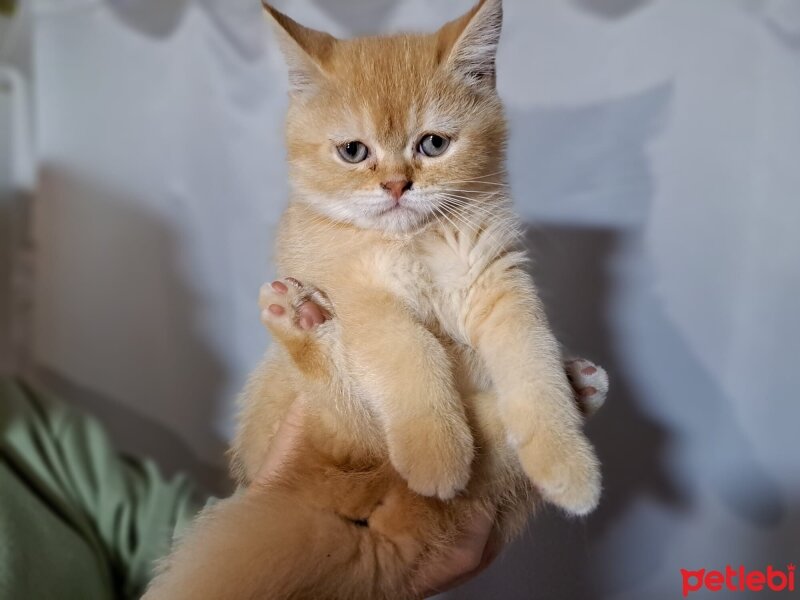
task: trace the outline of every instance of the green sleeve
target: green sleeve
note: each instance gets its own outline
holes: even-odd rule
[[[150,578],[155,560],[165,555],[174,536],[200,509],[192,488],[182,476],[166,481],[151,461],[127,459],[114,450],[99,422],[17,380],[0,379],[0,598],[74,598],[84,600],[139,597]]]

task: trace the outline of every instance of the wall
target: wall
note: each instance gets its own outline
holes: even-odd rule
[[[30,240],[27,215],[30,206],[29,199],[35,180],[35,168],[32,147],[32,131],[31,100],[28,92],[31,49],[29,19],[23,18],[23,9],[13,10],[8,2],[0,7],[0,373],[12,372],[19,367],[23,350],[29,336],[30,294],[22,292],[29,289],[32,281],[24,276],[31,255],[25,251]]]
[[[511,170],[516,203],[528,223],[540,281],[561,339],[575,352],[598,359],[612,374],[610,403],[588,428],[605,463],[606,489],[602,508],[583,523],[546,515],[483,576],[450,597],[629,599],[675,597],[680,591],[679,569],[745,564],[752,569],[796,560],[800,518],[800,455],[795,430],[800,417],[793,364],[800,356],[800,245],[796,226],[800,221],[800,4],[793,0],[507,0],[504,36],[499,62],[500,87],[512,121]],[[210,478],[202,465],[219,464],[235,395],[267,343],[254,304],[258,287],[270,274],[270,246],[286,193],[281,132],[285,95],[285,70],[253,0],[116,0],[37,0],[35,9],[33,77],[38,153],[46,174],[37,205],[37,309],[32,346],[40,371],[106,419],[124,445]],[[275,2],[300,21],[341,34],[432,27],[468,8],[465,0],[292,1]]]

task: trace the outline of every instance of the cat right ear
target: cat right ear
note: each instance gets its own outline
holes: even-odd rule
[[[313,91],[325,77],[323,66],[324,61],[331,51],[336,41],[334,37],[326,33],[311,29],[301,25],[263,1],[264,9],[274,27],[289,70],[290,93],[299,95],[308,93]]]
[[[495,88],[496,72],[495,64],[503,17],[502,0],[479,0],[477,4],[463,16],[444,25],[438,32],[440,56],[446,57],[445,64],[472,86]]]

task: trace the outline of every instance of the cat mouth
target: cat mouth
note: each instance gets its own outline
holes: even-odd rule
[[[394,203],[393,205],[384,208],[373,216],[375,225],[382,229],[402,231],[412,231],[424,226],[433,219],[433,214],[422,207],[414,207],[409,205],[409,203]]]
[[[405,211],[415,213],[419,212],[406,204],[396,203],[382,210],[379,214],[379,216]]]

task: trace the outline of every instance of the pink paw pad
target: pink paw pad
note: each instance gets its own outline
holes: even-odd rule
[[[605,402],[607,396],[609,383],[608,376],[603,368],[583,358],[568,359],[565,363],[567,375],[575,392],[577,401],[584,414],[591,415],[598,411]]]
[[[288,316],[296,327],[306,331],[311,330],[320,325],[330,318],[329,312],[312,299],[312,295],[317,291],[308,289],[297,280],[290,276],[280,281],[274,281],[270,284],[262,286],[259,300],[262,310],[262,319],[265,323]]]

